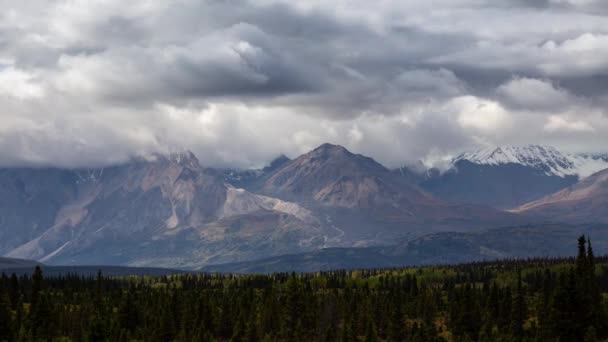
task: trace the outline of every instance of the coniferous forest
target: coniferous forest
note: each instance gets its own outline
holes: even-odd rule
[[[608,339],[608,261],[605,257],[595,258],[591,245],[583,236],[578,241],[577,258],[517,260],[415,268],[323,272],[304,274],[243,275],[195,274],[156,277],[140,276],[111,278],[99,273],[96,278],[71,275],[49,278],[38,267],[30,277],[3,273],[0,279],[0,340],[5,341],[460,341],[602,341]]]

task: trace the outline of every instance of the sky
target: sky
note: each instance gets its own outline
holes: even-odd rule
[[[135,156],[189,149],[195,153],[203,166],[258,168],[282,153],[294,157],[328,141],[372,157],[391,168],[421,160],[430,165],[466,150],[499,145],[547,144],[571,152],[608,152],[608,2],[601,0],[419,0],[397,1],[382,0],[284,1],[280,0],[70,1],[0,0],[0,143],[0,166],[94,167],[124,162]]]

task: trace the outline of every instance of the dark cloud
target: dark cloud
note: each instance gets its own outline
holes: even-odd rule
[[[258,166],[280,153],[295,155],[329,140],[370,155],[392,167],[417,158],[432,161],[476,145],[493,144],[550,143],[566,149],[598,151],[608,131],[608,120],[605,109],[608,101],[608,24],[605,1],[523,0],[508,2],[460,0],[374,2],[353,0],[291,2],[278,0],[182,1],[163,3],[145,1],[113,2],[57,1],[45,3],[10,2],[0,16],[0,165],[25,165],[87,166],[115,163],[135,155],[181,148],[192,149],[206,165]]]

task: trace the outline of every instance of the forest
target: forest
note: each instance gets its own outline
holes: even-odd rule
[[[603,341],[608,339],[608,257],[595,257],[589,239],[581,235],[578,241],[578,254],[574,258],[509,260],[446,266],[413,267],[393,269],[347,270],[299,274],[287,273],[244,275],[198,273],[156,277],[148,276],[108,277],[100,273],[95,277],[84,277],[72,274],[45,278],[44,268],[37,267],[31,275],[2,274],[0,278],[0,341]]]

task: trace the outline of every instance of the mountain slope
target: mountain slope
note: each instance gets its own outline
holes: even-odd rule
[[[608,222],[608,169],[607,169],[594,174],[578,183],[558,192],[518,207],[513,211],[542,216],[554,220],[560,220],[570,222]]]
[[[165,156],[159,155],[108,168],[95,170],[59,170],[34,172],[13,170],[0,179],[0,183],[14,184],[12,194],[22,200],[16,204],[9,198],[1,196],[4,205],[0,205],[0,232],[13,232],[12,240],[4,243],[1,253],[11,257],[34,259],[49,263],[74,264],[112,264],[146,266],[199,267],[208,262],[224,262],[275,255],[289,250],[306,251],[324,243],[322,227],[313,215],[296,204],[253,194],[226,185],[221,177],[200,167],[197,159],[190,152]],[[45,210],[31,212],[17,207],[35,201],[44,201],[53,198],[52,205],[41,205]],[[31,226],[37,229],[23,229]]]
[[[454,160],[450,168],[442,173],[431,173],[419,184],[426,190],[447,201],[490,205],[497,208],[506,209],[521,205],[557,191],[576,183],[579,179],[608,166],[608,159],[604,156],[564,154],[551,147],[530,145],[526,146],[509,146],[485,149],[473,152],[463,153]]]
[[[445,172],[425,180],[421,183],[421,187],[441,198],[448,201],[458,203],[486,204],[501,209],[507,209],[536,199],[564,188],[577,182],[578,178],[574,176],[564,176],[548,175],[544,172],[521,164],[482,165],[473,163],[466,160],[460,160],[454,164],[452,168]]]
[[[374,268],[464,263],[505,259],[540,257],[561,257],[573,255],[572,244],[582,233],[591,237],[596,255],[608,253],[608,227],[605,223],[585,226],[558,224],[538,224],[530,225],[498,228],[474,232],[445,232],[425,235],[410,241],[402,242],[392,246],[359,248],[331,248],[311,252],[276,256],[261,260],[204,266],[203,271],[243,273],[302,272],[313,272],[326,270]]]
[[[8,258],[0,257],[0,271],[5,270],[15,269],[22,268],[29,268],[33,269],[36,265],[41,265],[37,262],[32,260],[20,259]]]
[[[433,204],[439,202],[415,185],[403,181],[395,176],[387,169],[370,158],[351,153],[342,146],[324,144],[312,151],[284,165],[271,174],[261,187],[261,192],[284,197],[310,201],[325,205],[348,208],[357,207],[372,207],[378,205],[396,206],[396,201],[404,201]]]
[[[355,243],[360,246],[386,243],[396,237],[413,236],[430,231],[474,229],[501,223],[516,222],[519,218],[488,207],[444,203],[407,179],[387,169],[370,158],[352,153],[340,146],[328,144],[324,145],[285,164],[271,173],[251,189],[266,195],[300,203],[326,219],[326,223],[341,234],[340,243],[331,246],[343,246]]]

